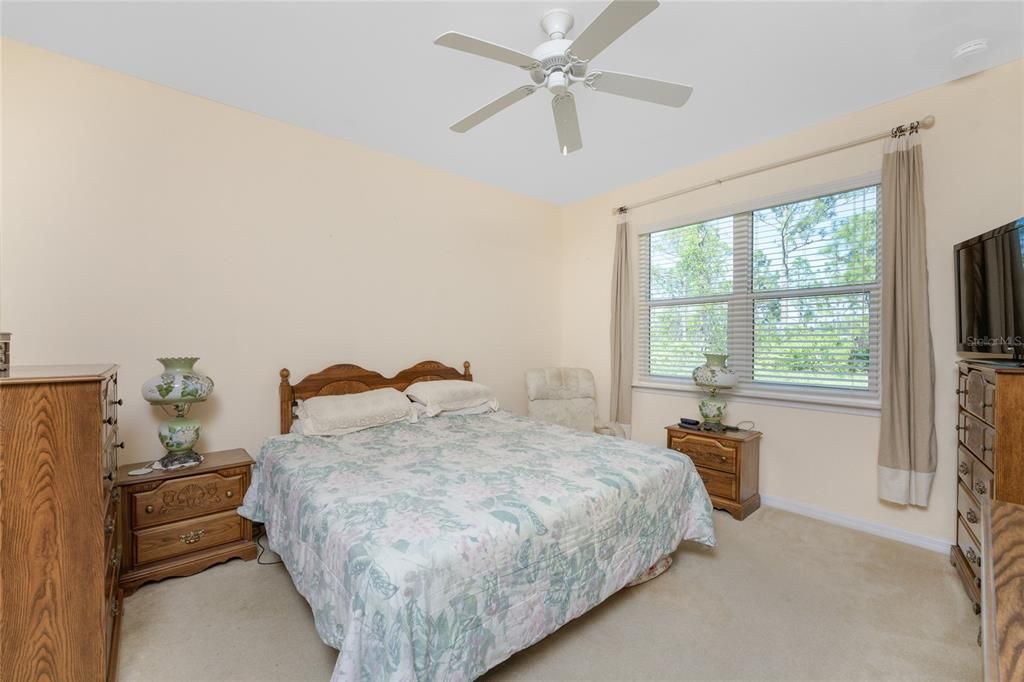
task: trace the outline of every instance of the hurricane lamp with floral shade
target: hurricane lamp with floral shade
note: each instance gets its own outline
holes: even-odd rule
[[[725,430],[722,420],[726,409],[727,402],[718,395],[721,390],[734,388],[738,382],[738,376],[726,366],[727,354],[715,353],[705,353],[706,363],[693,370],[692,376],[695,384],[703,390],[707,396],[699,403],[699,410],[703,420],[702,429],[709,431],[721,432]]]
[[[194,450],[201,431],[200,421],[188,416],[192,404],[207,400],[214,387],[212,379],[195,370],[194,366],[199,358],[193,357],[157,358],[164,368],[162,372],[146,381],[142,387],[142,396],[147,402],[161,407],[170,417],[159,424],[158,437],[167,452],[161,459],[151,465],[152,469],[179,469],[198,465],[203,462],[203,457]]]

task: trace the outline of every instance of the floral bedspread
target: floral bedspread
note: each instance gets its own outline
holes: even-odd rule
[[[583,433],[498,412],[484,415],[427,418],[413,424],[393,424],[333,438],[293,435],[269,437],[257,458],[253,481],[239,513],[265,523],[270,547],[281,556],[298,590],[310,602],[321,639],[341,651],[331,680],[470,680],[600,603],[686,540],[715,545],[710,501],[690,459],[673,451],[607,436]]]

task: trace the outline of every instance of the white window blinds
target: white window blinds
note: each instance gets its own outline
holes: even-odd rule
[[[786,392],[832,393],[878,400],[879,188],[873,185],[639,235],[638,378],[641,382],[689,380],[693,368],[704,362],[703,352],[729,353],[731,367],[741,376],[738,391],[761,388]]]

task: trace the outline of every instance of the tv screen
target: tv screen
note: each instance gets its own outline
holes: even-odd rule
[[[964,352],[1024,355],[1024,218],[954,246],[957,286],[958,322],[958,350]]]

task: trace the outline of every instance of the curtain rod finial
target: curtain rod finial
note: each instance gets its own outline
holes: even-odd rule
[[[920,120],[919,127],[925,129],[929,129],[933,127],[935,123],[935,118],[933,115],[929,115]]]
[[[615,209],[615,213],[619,215],[624,214],[628,212],[628,207],[624,205],[622,205]]]

